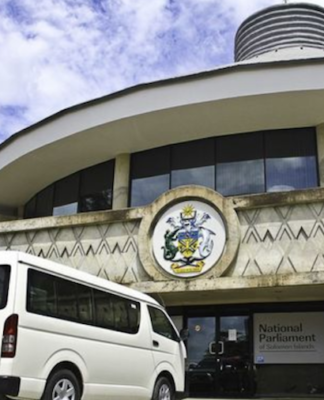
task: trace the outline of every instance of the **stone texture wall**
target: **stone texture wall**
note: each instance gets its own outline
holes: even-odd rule
[[[146,272],[139,258],[138,237],[140,223],[145,213],[145,208],[117,211],[113,211],[74,216],[5,222],[0,223],[0,250],[17,250],[44,257],[122,284],[144,283],[152,280]],[[281,196],[279,200],[267,195],[258,195],[253,199],[237,198],[234,202],[239,222],[240,240],[237,258],[223,276],[232,278],[243,277],[290,274],[324,271],[324,200],[319,202],[319,198],[324,198],[324,189],[317,189],[316,191],[291,194]]]
[[[231,276],[250,276],[297,273],[320,271],[324,271],[324,203],[313,203],[288,206],[269,207],[242,211],[238,211],[241,233],[241,242],[237,262],[230,272]]]

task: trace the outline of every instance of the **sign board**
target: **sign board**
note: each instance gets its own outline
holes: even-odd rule
[[[303,313],[274,313],[254,314],[254,362],[257,364],[311,364],[324,363],[324,312],[307,312]]]

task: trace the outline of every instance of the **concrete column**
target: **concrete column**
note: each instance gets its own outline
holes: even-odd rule
[[[130,172],[130,154],[121,154],[116,157],[115,162],[114,182],[113,191],[113,201],[112,208],[113,210],[120,209],[128,207],[129,180]]]
[[[320,187],[324,187],[324,125],[321,125],[316,128],[317,139],[318,159],[319,180]]]

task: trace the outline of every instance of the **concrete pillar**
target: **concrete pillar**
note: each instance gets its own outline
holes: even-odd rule
[[[320,125],[316,128],[317,140],[318,160],[319,179],[319,183],[320,187],[324,187],[324,125]]]
[[[127,208],[128,206],[129,183],[130,171],[130,154],[121,154],[116,157],[115,162],[114,182],[113,191],[113,200],[112,209],[114,210],[118,209]]]

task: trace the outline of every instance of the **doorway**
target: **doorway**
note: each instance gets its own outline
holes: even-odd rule
[[[189,331],[189,336],[187,344],[189,368],[188,375],[188,389],[191,397],[251,397],[254,393],[253,360],[252,351],[252,335],[251,315],[224,315],[212,316],[190,316],[187,320],[187,324]]]

